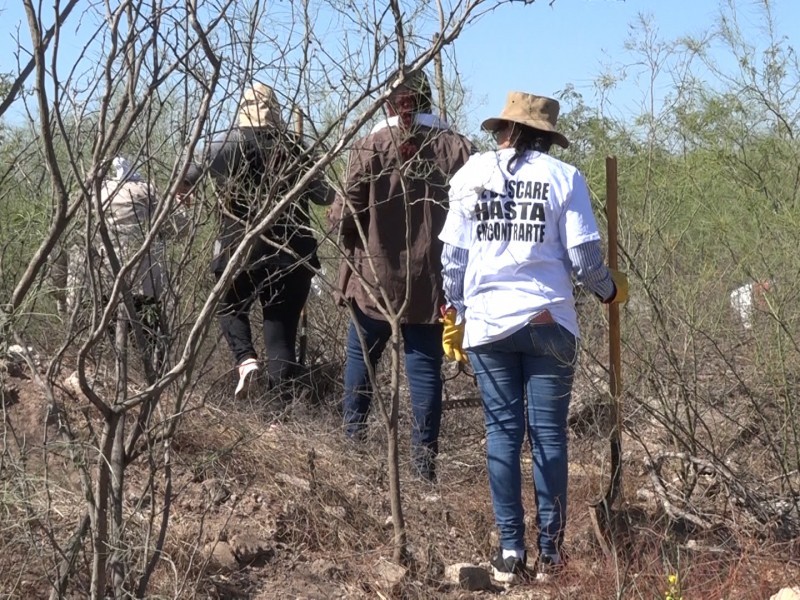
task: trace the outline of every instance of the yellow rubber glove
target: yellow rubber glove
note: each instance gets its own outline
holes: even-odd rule
[[[450,360],[465,363],[467,362],[467,356],[462,346],[463,342],[465,323],[456,324],[456,310],[453,308],[446,308],[442,307],[442,318],[438,320],[443,324],[442,346],[445,354]]]
[[[629,295],[629,285],[627,276],[624,272],[613,269],[609,269],[616,290],[614,296],[606,303],[617,303],[621,304],[627,302]]]

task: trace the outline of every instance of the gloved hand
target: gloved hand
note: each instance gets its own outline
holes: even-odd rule
[[[629,294],[629,285],[627,275],[621,271],[613,269],[609,269],[612,280],[615,286],[615,294],[608,300],[604,303],[617,303],[621,304],[627,302]]]
[[[456,324],[457,311],[451,307],[447,308],[441,307],[442,318],[438,320],[443,324],[442,345],[445,355],[451,360],[464,363],[467,363],[467,356],[462,346],[463,342],[465,323]]]

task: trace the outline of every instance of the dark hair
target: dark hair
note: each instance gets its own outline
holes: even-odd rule
[[[403,133],[403,141],[400,145],[400,152],[402,159],[406,161],[413,157],[419,150],[419,146],[415,138],[414,125],[414,117],[418,112],[426,113],[432,111],[432,91],[428,79],[422,71],[418,71],[408,76],[403,86],[397,89],[390,99],[390,105],[397,115],[400,129]]]
[[[528,151],[548,153],[553,143],[553,138],[552,133],[516,123],[507,122],[505,127],[513,127],[519,132],[514,142],[513,147],[515,152],[507,164],[507,169],[512,176],[516,169],[518,160]]]

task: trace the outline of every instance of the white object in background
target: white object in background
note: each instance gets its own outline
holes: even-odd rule
[[[764,308],[764,297],[765,293],[771,290],[772,284],[771,280],[765,280],[748,283],[732,291],[730,295],[730,300],[731,306],[739,317],[742,324],[745,329],[752,329],[755,308]]]
[[[731,306],[739,317],[741,322],[745,329],[752,329],[753,305],[753,284],[751,283],[740,287],[732,291],[730,297]]]

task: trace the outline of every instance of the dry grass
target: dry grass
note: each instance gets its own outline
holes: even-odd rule
[[[729,526],[706,531],[667,516],[652,489],[645,465],[648,450],[670,448],[675,435],[652,415],[663,416],[663,404],[651,399],[648,413],[641,405],[643,386],[626,396],[625,477],[624,503],[619,507],[615,558],[605,558],[594,539],[588,504],[600,495],[608,473],[603,402],[603,371],[586,355],[576,385],[571,433],[570,518],[566,537],[571,567],[558,583],[475,593],[462,591],[443,581],[444,566],[459,562],[485,563],[496,542],[484,461],[482,413],[478,407],[447,411],[443,420],[439,484],[435,488],[414,478],[407,464],[410,424],[407,403],[403,402],[401,418],[402,484],[412,560],[408,579],[390,593],[378,581],[374,565],[391,554],[386,453],[381,424],[373,419],[370,439],[361,447],[343,440],[338,409],[341,356],[335,351],[312,353],[314,391],[277,412],[264,408],[265,398],[234,404],[226,358],[215,354],[195,388],[171,447],[173,482],[170,523],[164,551],[150,588],[150,598],[376,598],[461,598],[501,596],[511,598],[663,598],[669,573],[679,574],[683,598],[763,599],[798,580],[798,546],[792,541],[780,543],[770,532],[754,533],[752,523],[733,526],[741,515],[729,501],[695,492],[685,506],[721,512]],[[54,540],[62,545],[73,532],[82,507],[78,482],[64,447],[60,446],[43,397],[29,378],[5,376],[17,390],[4,401],[6,439],[2,467],[0,597],[23,598],[45,596],[57,557],[52,551]],[[131,552],[140,547],[153,500],[159,517],[164,495],[163,458],[156,452],[131,467],[126,505]],[[269,557],[232,572],[219,572],[206,562],[205,545],[231,541],[246,532],[270,547]],[[712,442],[731,447],[742,432],[721,419]],[[446,384],[451,398],[477,395],[469,378],[456,377]],[[89,425],[80,402],[62,398],[72,423]],[[726,398],[728,415],[749,407],[747,395]],[[71,587],[76,598],[85,593],[86,577],[77,577]],[[535,507],[530,482],[524,489],[529,518]],[[78,558],[78,571],[88,571],[88,546]],[[709,422],[724,410],[712,404],[702,417]],[[83,435],[87,460],[92,460],[91,436]],[[681,471],[670,466],[664,474],[680,481]],[[528,547],[535,547],[535,532],[529,526]]]

